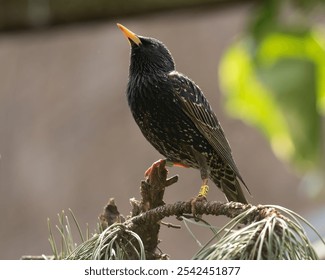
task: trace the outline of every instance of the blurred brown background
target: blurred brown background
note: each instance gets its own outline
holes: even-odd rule
[[[139,34],[158,38],[166,44],[173,55],[179,71],[185,73],[200,85],[218,116],[230,143],[238,166],[253,195],[250,201],[255,204],[276,204],[284,206],[308,217],[315,210],[324,205],[324,201],[313,202],[298,188],[301,178],[275,157],[266,141],[259,132],[237,120],[231,119],[224,113],[222,100],[217,77],[219,60],[226,48],[241,34],[252,9],[251,2],[227,6],[215,6],[157,13],[130,18],[117,18],[104,21],[26,31],[18,31],[0,34],[0,207],[1,213],[0,238],[0,259],[17,259],[26,254],[51,254],[48,240],[47,217],[51,218],[52,226],[57,223],[57,213],[71,207],[83,229],[88,222],[91,232],[96,226],[97,218],[109,197],[114,197],[121,213],[126,215],[130,212],[129,197],[139,198],[139,186],[146,168],[160,156],[143,137],[132,118],[126,102],[125,91],[128,77],[129,45],[116,26],[117,21]],[[163,228],[161,234],[161,249],[175,259],[190,258],[199,247],[184,228],[180,230]],[[172,168],[170,174],[180,174],[180,181],[166,192],[165,201],[170,203],[180,200],[187,200],[197,193],[200,182],[199,172],[195,170]],[[211,185],[209,196],[210,200],[224,200],[222,193]],[[211,233],[206,230],[200,233],[203,241],[208,239]],[[212,224],[221,225],[219,218],[214,218]]]

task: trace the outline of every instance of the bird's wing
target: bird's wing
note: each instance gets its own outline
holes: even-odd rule
[[[237,176],[243,183],[246,186],[243,180],[233,159],[231,149],[218,120],[210,105],[199,87],[191,80],[185,76],[175,71],[169,74],[169,78],[172,82],[174,92],[184,112],[193,122],[199,131],[200,131],[210,144],[220,156],[224,162],[230,166]]]

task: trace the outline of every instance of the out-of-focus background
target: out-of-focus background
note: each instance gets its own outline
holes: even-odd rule
[[[139,198],[139,186],[146,168],[161,157],[143,137],[132,118],[126,102],[125,91],[128,78],[129,45],[115,24],[120,22],[136,33],[157,38],[167,45],[177,63],[177,69],[193,79],[202,89],[216,112],[231,145],[236,162],[253,196],[249,199],[252,204],[277,204],[291,209],[306,217],[321,233],[325,233],[324,148],[322,138],[324,129],[325,93],[323,82],[325,62],[325,33],[321,30],[325,23],[323,1],[276,1],[156,1],[128,1],[68,1],[34,0],[16,1],[0,1],[0,209],[1,213],[0,236],[0,259],[18,259],[23,255],[51,254],[48,238],[47,217],[54,226],[57,222],[57,213],[72,208],[83,230],[89,224],[90,231],[95,229],[98,215],[110,197],[114,197],[121,213],[126,215],[130,212],[129,197]],[[186,229],[177,230],[162,227],[160,248],[174,259],[188,259],[198,250],[198,246]],[[165,198],[166,203],[189,199],[197,193],[201,181],[197,170],[172,168],[170,174],[180,174],[180,181],[168,189]],[[222,193],[211,185],[210,200],[224,200]],[[210,231],[202,231],[198,234],[203,241],[209,239]],[[215,218],[212,223],[221,225],[221,219]]]

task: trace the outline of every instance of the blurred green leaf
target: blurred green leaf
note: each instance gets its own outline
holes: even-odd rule
[[[291,162],[298,168],[308,169],[318,167],[320,154],[321,136],[320,114],[325,112],[325,82],[322,78],[325,74],[325,61],[324,40],[318,31],[291,32],[277,31],[272,32],[270,30],[257,40],[254,36],[247,36],[228,49],[220,64],[220,77],[223,90],[226,94],[226,107],[231,114],[260,129],[268,138],[275,153],[281,158]]]

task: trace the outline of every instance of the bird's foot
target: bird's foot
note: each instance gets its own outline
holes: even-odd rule
[[[203,203],[207,202],[207,200],[206,196],[201,195],[197,195],[199,196],[192,198],[190,202],[191,204],[191,211],[195,219],[196,220],[198,221],[202,216],[201,214],[197,214],[196,208],[197,210],[197,204],[199,203]]]
[[[158,167],[159,167],[164,161],[166,166],[166,160],[164,159],[160,159],[158,160],[151,165],[145,172],[144,176],[147,177],[149,177],[153,169],[157,168]]]
[[[192,213],[195,218],[201,218],[201,216],[196,214],[196,206],[197,202],[203,202],[201,203],[207,202],[207,195],[209,190],[209,186],[205,183],[207,183],[207,180],[204,180],[199,192],[198,196],[192,199],[191,202],[191,209]]]

